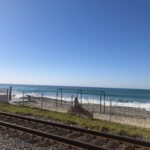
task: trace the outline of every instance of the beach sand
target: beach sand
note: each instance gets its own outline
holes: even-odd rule
[[[104,105],[101,106],[101,109],[99,104],[84,103],[83,102],[82,107],[88,110],[93,113],[94,118],[98,119],[105,120],[118,123],[129,125],[131,125],[144,128],[150,128],[150,111],[146,111],[145,109],[131,107],[115,106],[110,106],[112,107],[107,106],[106,105],[104,110]],[[23,101],[12,103],[12,104],[28,106],[32,107],[36,107],[42,109],[54,111],[67,113],[68,109],[72,106],[72,102],[63,100],[62,102],[59,100],[48,98],[43,98],[43,100],[40,99],[42,98],[37,97],[33,97],[32,96],[31,101],[27,101],[26,97]],[[101,114],[100,111],[100,109],[101,110]]]

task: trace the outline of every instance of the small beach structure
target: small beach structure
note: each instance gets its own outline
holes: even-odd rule
[[[78,115],[83,116],[85,116],[89,118],[93,119],[93,113],[90,112],[82,107],[79,102],[77,97],[75,97],[73,104],[74,105],[70,107],[68,111],[69,113]]]

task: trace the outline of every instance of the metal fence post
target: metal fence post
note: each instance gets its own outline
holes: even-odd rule
[[[41,111],[43,108],[43,93],[42,91],[41,103]]]
[[[93,108],[92,112],[94,112],[94,98],[96,97],[92,96],[93,102],[92,106],[93,104],[92,110]]]
[[[7,101],[9,101],[9,89],[7,89],[6,92],[7,97]]]
[[[101,112],[101,93],[100,95],[100,114]]]
[[[24,104],[24,94],[25,92],[23,90],[23,106]]]
[[[110,117],[109,121],[111,122],[112,113],[111,109],[112,105],[112,101],[110,99],[110,110],[109,114],[110,112]]]
[[[11,101],[12,95],[12,86],[10,86],[9,93],[9,101]]]
[[[63,92],[62,94],[62,88],[61,91],[61,107],[62,105],[62,100],[63,94],[62,96]]]
[[[104,114],[105,112],[105,93],[104,95]]]
[[[56,96],[56,107],[57,109],[57,105],[58,97],[58,91],[57,89]]]

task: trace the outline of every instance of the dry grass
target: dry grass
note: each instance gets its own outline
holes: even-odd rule
[[[150,138],[150,129],[147,129],[133,126],[125,125],[117,123],[114,123],[107,121],[95,119],[91,119],[80,117],[78,116],[65,113],[56,112],[52,111],[41,110],[37,108],[34,108],[22,106],[17,106],[9,104],[2,104],[1,102],[0,107],[0,111],[2,111],[12,113],[27,115],[29,116],[30,115],[37,117],[38,116],[48,118],[52,120],[55,120],[60,121],[67,124],[73,124],[81,127],[95,130],[100,131],[110,132],[115,134],[131,136],[132,137],[139,137]]]

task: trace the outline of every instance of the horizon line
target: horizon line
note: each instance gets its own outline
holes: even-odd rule
[[[78,85],[80,86],[74,85],[64,85],[50,84],[36,84],[28,83],[30,84],[24,83],[0,83],[0,85],[11,85],[9,86],[14,85],[22,85],[29,86],[27,85],[32,86],[57,86],[64,87],[62,86],[67,87],[81,87],[85,88],[83,87],[88,88],[103,88],[118,89],[124,89],[139,90],[150,90],[150,89],[146,88],[148,89],[144,88],[136,88],[128,87],[130,88],[126,87],[111,87],[97,86],[88,86]]]

